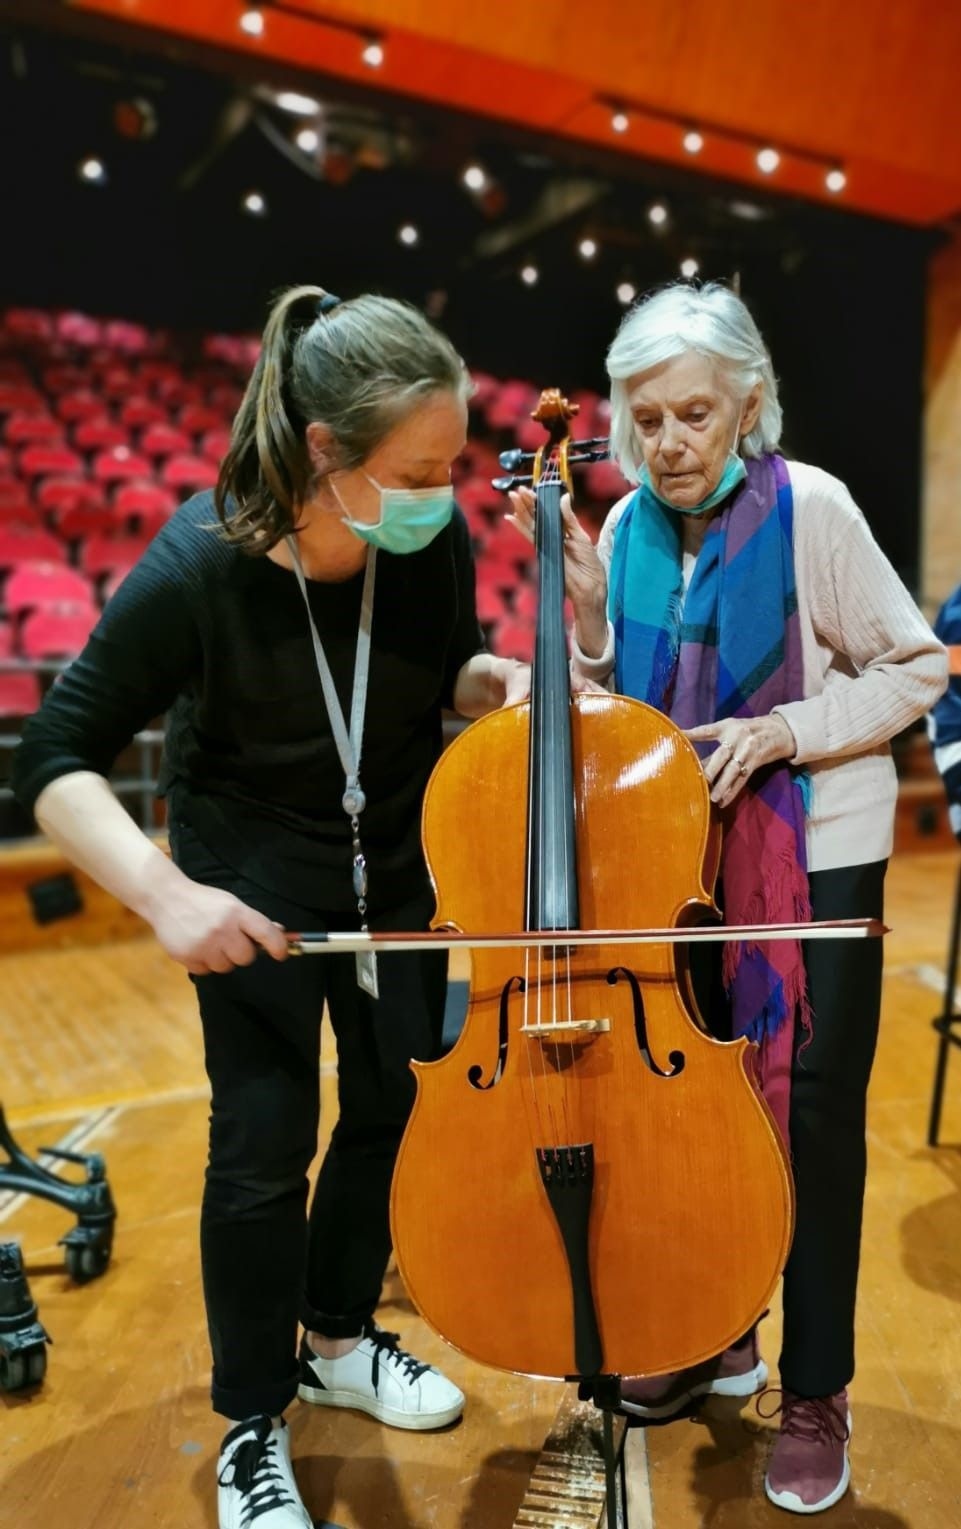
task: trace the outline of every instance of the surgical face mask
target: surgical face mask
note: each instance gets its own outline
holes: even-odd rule
[[[388,552],[401,555],[416,552],[427,546],[450,522],[455,504],[451,485],[412,490],[384,487],[368,474],[363,475],[380,493],[381,519],[373,524],[352,519],[333,480],[328,481],[343,511],[345,523],[352,532],[367,543]]]
[[[687,515],[701,515],[725,499],[747,476],[745,462],[736,450],[740,432],[740,421],[735,434],[734,443],[729,451],[726,463],[720,479],[714,490],[695,506],[678,506],[655,489],[646,464],[640,469],[639,482],[665,507]]]

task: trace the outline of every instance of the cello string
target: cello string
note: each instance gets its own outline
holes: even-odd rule
[[[558,1124],[555,1116],[549,1066],[540,1037],[525,1036],[535,1115],[541,1135],[540,1146],[559,1142]],[[543,887],[544,857],[544,837],[542,820],[534,824],[534,770],[529,768],[528,791],[528,860],[526,926],[530,927],[533,916],[531,897],[531,834],[536,831],[538,846],[537,884]],[[535,1003],[531,1003],[530,968],[530,946],[525,954],[524,1025],[529,1027],[532,1007],[535,1013],[535,1023],[539,1030],[543,1019],[543,978],[544,952],[538,947],[536,953]],[[543,707],[538,708],[538,737],[531,736],[530,747],[532,752],[537,744],[537,758],[543,762]],[[543,793],[539,794],[539,812],[543,815]],[[535,1047],[537,1054],[537,1067],[531,1053]],[[530,709],[533,713],[533,696]]]

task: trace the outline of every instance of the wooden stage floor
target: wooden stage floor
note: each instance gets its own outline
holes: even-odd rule
[[[32,1393],[0,1394],[0,1525],[18,1529],[214,1529],[214,1456],[224,1425],[209,1411],[207,1356],[197,1250],[197,1214],[205,1149],[206,1091],[190,982],[150,941],[141,939],[104,946],[0,956],[0,1098],[24,1147],[64,1143],[104,1153],[120,1213],[113,1261],[105,1277],[81,1288],[67,1280],[57,1240],[73,1223],[66,1213],[39,1200],[0,1196],[0,1240],[19,1239],[42,1321],[54,1338],[44,1384]],[[924,1147],[935,1044],[929,1021],[937,1011],[957,857],[944,853],[900,856],[890,871],[884,1014],[870,1107],[870,1168],[858,1326],[859,1371],[853,1386],[853,1492],[826,1516],[833,1529],[958,1529],[961,1517],[961,1146]],[[469,1396],[464,1422],[438,1435],[400,1434],[358,1414],[318,1412],[295,1402],[289,1415],[302,1494],[323,1529],[509,1529],[524,1522],[552,1529],[554,1517],[529,1515],[520,1508],[565,1388],[487,1371],[445,1348],[416,1317],[395,1274],[389,1277],[381,1320],[400,1329],[412,1350],[443,1365]],[[696,1420],[631,1433],[632,1529],[761,1529],[787,1520],[763,1499],[762,1482],[771,1428],[748,1406],[740,1415],[712,1402]],[[961,1062],[951,1061],[942,1140],[961,1144]],[[761,1330],[771,1370],[778,1351],[779,1315],[774,1311]],[[324,1056],[325,1128],[335,1109],[334,1059]]]

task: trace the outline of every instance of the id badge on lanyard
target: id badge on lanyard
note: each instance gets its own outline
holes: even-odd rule
[[[360,837],[360,817],[366,805],[366,797],[360,785],[359,775],[369,671],[372,611],[377,549],[369,546],[363,588],[353,684],[349,728],[343,713],[330,669],[310,607],[304,571],[295,538],[289,535],[286,540],[306,609],[317,666],[332,731],[345,778],[342,806],[350,822],[352,849],[352,884],[362,932],[367,932],[367,865]],[[359,987],[375,1001],[379,996],[376,956],[373,951],[356,954],[356,979]]]

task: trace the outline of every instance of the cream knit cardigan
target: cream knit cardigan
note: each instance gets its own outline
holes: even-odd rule
[[[808,767],[814,789],[807,826],[808,869],[817,871],[887,859],[892,849],[897,780],[888,740],[928,711],[947,687],[947,654],[874,539],[864,517],[842,482],[812,465],[787,462],[794,500],[794,560],[802,645],[804,698],[774,708],[789,724],[797,746],[791,762]],[[572,639],[572,666],[588,677],[609,684],[614,662],[613,630],[609,623],[605,651],[597,660],[585,657]],[[703,522],[684,516],[684,575],[686,588],[704,531]],[[609,572],[614,530],[632,495],[627,495],[614,506],[602,527],[597,551]]]

